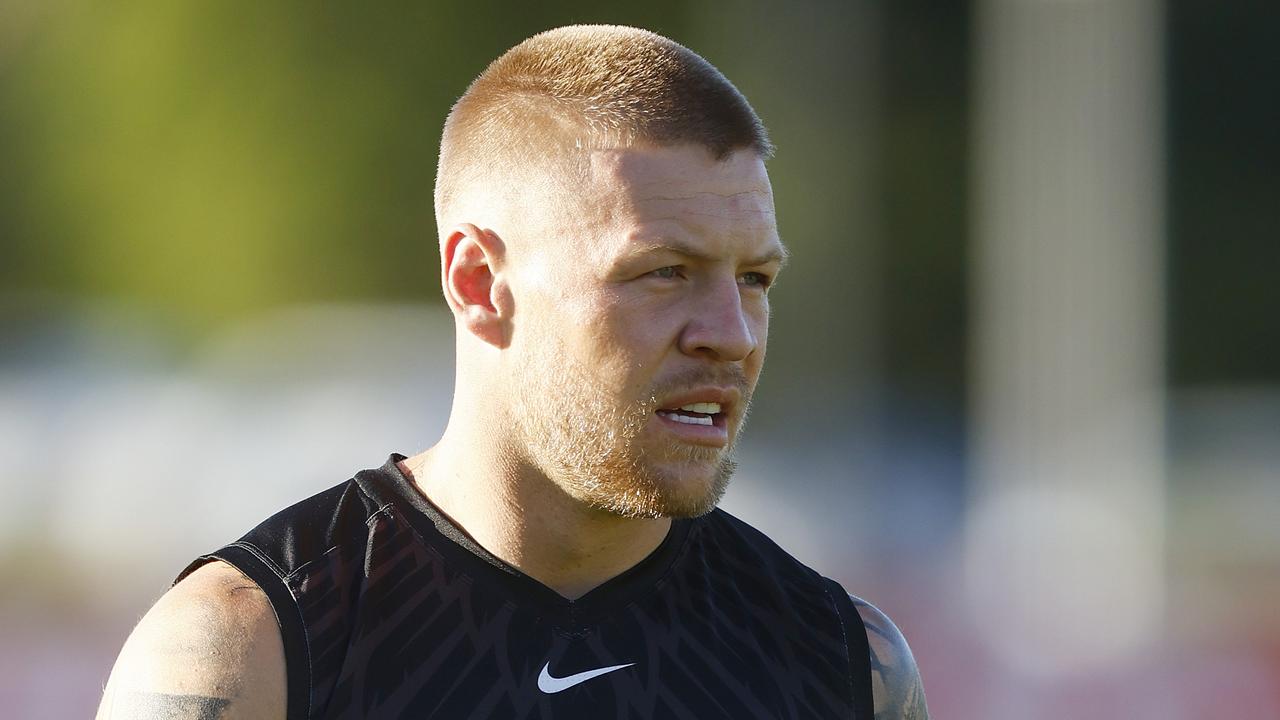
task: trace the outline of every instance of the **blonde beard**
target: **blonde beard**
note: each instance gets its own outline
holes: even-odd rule
[[[721,500],[736,466],[731,447],[722,449],[674,442],[658,449],[641,446],[641,436],[657,409],[657,387],[643,400],[621,407],[608,401],[614,393],[594,390],[603,387],[586,367],[574,362],[561,343],[546,343],[556,348],[528,360],[522,367],[515,402],[516,424],[530,456],[544,474],[570,496],[589,506],[627,518],[694,517],[710,512]]]

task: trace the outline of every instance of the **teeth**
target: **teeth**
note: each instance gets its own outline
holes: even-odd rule
[[[711,425],[713,424],[712,418],[708,417],[695,417],[687,416],[676,413],[667,414],[667,417],[681,423],[686,424]]]
[[[716,414],[721,411],[721,407],[719,403],[700,402],[690,404],[680,407],[681,410],[706,414]]]

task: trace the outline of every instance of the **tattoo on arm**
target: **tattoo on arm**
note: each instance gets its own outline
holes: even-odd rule
[[[858,598],[852,598],[858,607],[868,634],[873,687],[877,689],[875,707],[875,720],[928,720],[928,712],[919,671],[902,635],[878,610]]]
[[[224,710],[230,705],[231,699],[196,695],[180,695],[156,693],[130,692],[119,698],[112,699],[110,718],[127,718],[131,720],[217,720],[222,717]]]

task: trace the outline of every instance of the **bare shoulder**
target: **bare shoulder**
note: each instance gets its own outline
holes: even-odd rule
[[[234,568],[219,561],[202,566],[167,592],[141,620],[124,645],[110,676],[97,719],[233,720],[239,718],[284,718],[286,710],[286,680],[283,644],[272,607],[262,589]]]
[[[921,677],[916,662],[904,636],[888,616],[871,604],[851,595],[853,601],[866,627],[870,652],[875,720],[927,720],[928,714]]]

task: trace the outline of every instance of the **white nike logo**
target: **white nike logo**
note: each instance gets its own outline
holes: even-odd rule
[[[561,678],[554,677],[549,673],[549,660],[542,669],[538,679],[538,686],[541,691],[548,694],[557,693],[594,678],[614,671],[634,665],[636,663],[630,663],[606,667],[585,671]]]

